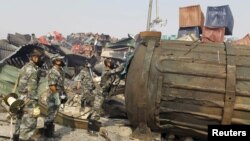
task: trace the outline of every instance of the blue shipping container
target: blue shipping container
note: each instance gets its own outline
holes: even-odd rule
[[[198,38],[200,38],[200,34],[202,33],[201,30],[201,28],[197,26],[195,27],[187,27],[179,28],[178,33],[178,38],[185,36],[189,34],[193,34]]]
[[[225,30],[225,35],[232,35],[233,32],[234,20],[232,13],[230,9],[229,5],[223,5],[225,6],[211,7],[207,7],[206,19],[205,26],[212,28],[220,28],[225,27],[226,31]]]

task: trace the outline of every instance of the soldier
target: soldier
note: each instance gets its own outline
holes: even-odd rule
[[[118,85],[120,81],[119,73],[121,73],[122,72],[124,68],[124,64],[123,63],[116,67],[115,61],[109,58],[104,59],[105,71],[102,77],[101,76],[101,80],[100,87],[101,85],[101,90],[95,97],[94,104],[93,109],[94,107],[94,113],[91,118],[97,120],[100,118],[100,114],[102,113],[102,107],[101,109],[104,99],[104,98],[108,98],[114,95],[115,90]]]
[[[37,122],[37,118],[40,114],[40,110],[38,106],[38,94],[37,89],[38,91],[39,75],[39,66],[44,63],[43,62],[42,58],[43,54],[42,50],[34,49],[31,54],[29,63],[23,66],[20,72],[17,84],[17,89],[19,94],[19,98],[25,101],[23,112],[18,113],[16,121],[15,132],[13,136],[13,140],[15,141],[22,140],[30,140],[32,137],[36,128]]]
[[[120,78],[119,74],[123,71],[124,67],[124,65],[123,63],[118,65],[118,67],[114,60],[108,58],[104,60],[104,64],[106,69],[101,79],[101,81],[100,85],[103,91],[104,96],[108,98],[115,94],[114,93],[116,89],[120,82]]]
[[[88,62],[87,60],[84,65],[82,70],[81,70],[78,78],[78,82],[77,89],[80,89],[81,87],[81,107],[89,106],[89,107],[93,106],[93,98],[94,100],[93,92],[92,92],[94,89],[95,88],[91,73],[92,73],[91,70],[91,66]]]
[[[64,57],[59,55],[58,53],[51,58],[53,65],[53,66],[50,71],[49,69],[48,76],[48,81],[49,91],[47,99],[48,109],[48,114],[45,120],[44,126],[45,132],[44,132],[46,137],[50,138],[54,136],[54,120],[57,112],[61,103],[60,95],[64,93],[64,81],[65,75],[63,69],[64,64],[63,59]]]

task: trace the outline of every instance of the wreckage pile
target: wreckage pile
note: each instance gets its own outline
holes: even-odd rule
[[[80,107],[74,80],[79,72],[80,68],[87,59],[92,64],[92,68],[98,78],[102,74],[103,68],[102,57],[112,58],[119,63],[125,62],[126,68],[123,72],[126,76],[129,63],[134,56],[126,80],[126,86],[125,90],[126,102],[124,96],[125,80],[120,84],[121,88],[116,91],[117,95],[106,101],[103,106],[109,117],[129,118],[131,124],[136,127],[135,134],[138,132],[150,133],[150,129],[154,131],[166,132],[180,136],[186,135],[204,139],[207,135],[207,125],[225,123],[249,124],[249,105],[248,88],[245,84],[249,82],[245,73],[248,69],[247,53],[248,49],[244,47],[238,47],[237,44],[242,44],[244,45],[249,43],[249,35],[244,38],[244,40],[235,41],[234,45],[224,44],[218,44],[224,42],[224,35],[231,35],[233,28],[233,21],[232,14],[228,6],[216,7],[208,8],[206,25],[204,27],[204,16],[199,6],[180,8],[180,19],[179,40],[198,41],[193,43],[178,41],[160,41],[161,34],[156,32],[146,33],[142,33],[138,48],[134,57],[135,39],[131,34],[128,38],[118,40],[109,36],[110,35],[87,33],[73,33],[64,39],[61,34],[54,32],[54,37],[51,35],[39,37],[38,39],[33,36],[17,34],[9,35],[7,40],[0,40],[1,50],[0,75],[0,95],[4,95],[10,93],[16,81],[19,70],[28,61],[28,55],[34,47],[33,45],[38,43],[40,48],[44,49],[48,60],[52,54],[58,53],[64,56],[67,62],[66,79],[66,90],[71,98],[58,113],[56,120],[60,124],[74,128],[87,128],[88,118],[91,113],[91,109],[85,108],[83,112]],[[43,98],[39,103],[44,114],[46,114],[46,107],[47,81],[45,76],[40,80],[39,93]],[[223,25],[212,24],[212,20],[219,21],[225,18],[216,19],[211,13],[218,13],[218,17],[222,16],[220,11],[226,11],[226,20]],[[119,130],[110,126],[99,131],[108,140],[107,131],[113,135],[113,131]],[[224,95],[228,95],[227,91],[233,91],[229,88],[234,88],[234,95],[226,101]],[[50,61],[47,61],[43,68],[45,72],[51,67]],[[235,101],[235,109],[231,105],[225,106],[230,101],[232,97]],[[185,35],[191,35],[191,40],[186,38]],[[234,79],[234,85],[228,81]],[[130,136],[132,132],[129,127],[128,131]],[[146,139],[151,134],[144,134]],[[199,40],[206,43],[207,44],[200,44]],[[190,15],[197,20],[191,20]],[[123,126],[127,125],[127,122],[120,125]],[[226,115],[232,115],[229,119]],[[105,124],[107,118],[103,118]],[[236,62],[232,61],[236,58]]]
[[[51,68],[50,58],[53,54],[58,53],[65,56],[65,61],[67,65],[66,72],[66,78],[65,82],[66,88],[71,100],[78,93],[75,89],[75,82],[74,80],[77,76],[81,68],[87,59],[92,65],[92,69],[99,78],[102,73],[103,67],[101,57],[109,57],[115,59],[116,61],[123,62],[127,60],[123,56],[131,49],[129,48],[134,48],[134,39],[130,37],[114,42],[118,39],[111,38],[107,35],[101,34],[102,35],[94,34],[99,37],[93,40],[93,34],[86,34],[86,36],[79,36],[83,39],[78,41],[84,45],[89,44],[94,50],[88,50],[94,52],[92,56],[87,56],[77,53],[75,55],[69,47],[73,44],[73,40],[75,40],[75,34],[72,34],[74,38],[73,39],[72,39],[69,35],[67,39],[60,37],[60,34],[57,34],[57,37],[43,36],[37,38],[33,35],[24,35],[18,33],[14,34],[9,34],[8,38],[0,41],[1,58],[0,63],[0,98],[7,94],[11,92],[16,82],[21,67],[28,62],[30,53],[34,48],[38,47],[44,50],[46,55],[45,58],[46,62],[43,66],[43,76],[46,76],[46,71]],[[91,113],[86,109],[84,111],[80,111],[80,104],[70,103],[71,101],[64,106],[64,109],[60,109],[56,119],[57,123],[74,128],[87,128],[88,123],[87,119]],[[123,83],[120,83],[120,88],[117,89],[117,95],[109,99],[103,106],[109,116],[109,117],[113,117],[126,118],[125,105],[123,93],[124,89],[124,80]],[[47,77],[42,77],[39,84],[38,92],[42,99],[40,102],[40,106],[43,114],[46,114],[46,107],[47,81]],[[103,53],[105,54],[101,54],[102,48],[110,48]],[[100,47],[100,53],[96,53],[96,47]],[[115,52],[117,48],[119,52],[118,55]],[[118,56],[122,53],[122,57]],[[98,68],[97,66],[102,66]],[[85,112],[87,111],[87,115]]]

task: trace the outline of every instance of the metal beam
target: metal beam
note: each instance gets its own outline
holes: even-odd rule
[[[150,24],[151,20],[152,6],[153,0],[149,0],[149,7],[148,12],[147,25],[146,31],[150,31]]]

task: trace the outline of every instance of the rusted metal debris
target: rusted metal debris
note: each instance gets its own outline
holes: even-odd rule
[[[183,136],[189,136],[206,139],[207,133],[207,125],[212,124],[250,124],[250,96],[250,91],[249,87],[250,83],[250,73],[248,73],[250,69],[250,52],[249,47],[229,44],[222,44],[179,41],[161,41],[157,40],[157,32],[153,37],[151,33],[142,33],[142,43],[137,49],[129,69],[126,80],[125,96],[126,106],[128,117],[134,127],[137,127],[143,120],[152,131],[166,132],[172,134]]]
[[[88,121],[89,120],[73,117],[68,115],[64,113],[59,111],[57,114],[55,121],[56,123],[70,127],[75,128],[87,129]],[[39,104],[39,106],[41,110],[42,114],[47,115],[47,107],[45,103],[44,105],[44,103],[40,101]]]

